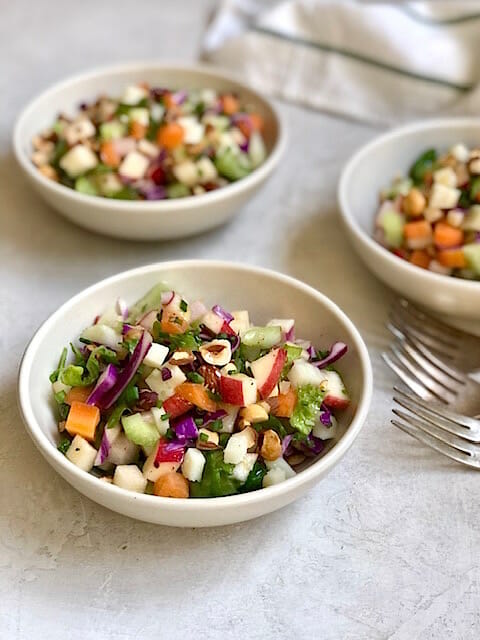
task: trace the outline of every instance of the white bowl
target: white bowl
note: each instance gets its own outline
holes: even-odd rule
[[[285,128],[278,112],[271,103],[255,91],[228,75],[206,66],[181,66],[147,62],[114,66],[75,76],[52,87],[30,103],[21,114],[15,126],[13,141],[15,155],[26,176],[45,201],[76,224],[103,234],[129,239],[144,240],[175,238],[195,234],[222,224],[235,215],[269,177],[277,165],[285,148],[286,138]],[[154,86],[167,86],[175,88],[212,88],[216,90],[231,90],[237,92],[242,100],[252,105],[265,119],[264,135],[268,152],[267,160],[247,177],[220,189],[201,195],[172,200],[132,202],[104,198],[83,194],[45,178],[30,161],[32,137],[53,124],[59,112],[74,114],[81,102],[96,99],[99,94],[120,95],[126,85],[145,80]]]
[[[420,122],[399,128],[378,137],[355,153],[343,170],[338,189],[339,204],[346,228],[355,249],[365,263],[375,275],[400,294],[442,315],[451,323],[469,330],[478,330],[480,317],[480,282],[470,281],[437,274],[414,266],[392,254],[375,241],[372,237],[380,190],[388,185],[397,174],[406,175],[410,166],[423,150],[433,147],[442,151],[461,141],[470,146],[480,146],[480,120],[473,118],[449,118]]]
[[[117,512],[145,521],[167,525],[199,527],[227,524],[246,520],[271,512],[295,500],[317,482],[340,460],[357,436],[367,415],[372,391],[371,367],[366,347],[354,325],[336,305],[316,290],[287,276],[258,268],[223,262],[194,260],[160,263],[128,271],[106,279],[76,295],[61,307],[40,327],[27,348],[20,368],[18,388],[19,405],[28,432],[44,457],[64,479],[89,498]],[[205,499],[173,499],[133,493],[103,482],[73,465],[56,448],[58,437],[49,374],[55,367],[62,348],[78,335],[107,304],[121,296],[131,303],[157,282],[164,280],[191,298],[201,298],[211,305],[218,302],[228,308],[248,308],[254,321],[260,324],[273,317],[296,317],[297,335],[313,340],[316,344],[326,346],[339,338],[349,345],[349,352],[338,364],[352,399],[351,405],[340,417],[340,436],[325,454],[293,478],[275,486],[242,495]]]

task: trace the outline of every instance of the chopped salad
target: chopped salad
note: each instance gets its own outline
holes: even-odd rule
[[[220,93],[210,89],[175,90],[155,87],[143,83],[126,87],[120,99],[102,95],[94,102],[81,104],[74,118],[60,114],[52,127],[33,138],[31,160],[44,176],[84,194],[124,200],[161,200],[202,194],[219,188],[247,176],[266,159],[266,150],[262,133],[263,117],[233,93]]]
[[[328,351],[317,351],[310,342],[295,338],[294,319],[273,319],[265,326],[252,326],[247,309],[229,312],[217,305],[209,309],[200,301],[189,302],[180,294],[159,283],[130,308],[120,299],[82,332],[77,343],[70,345],[72,358],[64,348],[57,367],[50,377],[59,416],[58,428],[61,438],[58,448],[70,462],[103,481],[136,492],[176,498],[215,497],[247,492],[270,486],[292,477],[305,460],[321,453],[327,441],[337,436],[336,413],[349,405],[349,397],[341,377],[332,365],[347,352],[347,344],[335,342]]]
[[[380,204],[376,219],[375,238],[393,253],[414,265],[437,273],[480,281],[480,148],[468,149],[464,144],[456,144],[446,153],[441,154],[433,148],[427,150],[419,156],[409,170],[408,177],[398,177],[381,193]]]

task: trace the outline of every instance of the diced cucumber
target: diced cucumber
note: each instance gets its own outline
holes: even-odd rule
[[[242,344],[251,347],[259,347],[263,349],[269,349],[281,342],[282,338],[282,329],[278,326],[270,326],[268,327],[253,327],[246,331],[242,337]]]
[[[405,221],[403,216],[395,210],[387,211],[383,213],[379,222],[379,226],[383,229],[385,235],[385,239],[388,246],[391,247],[397,248],[401,246],[403,241],[403,232]]]
[[[167,196],[171,199],[185,197],[190,195],[190,189],[185,184],[179,183],[174,183],[166,187]]]
[[[75,190],[81,193],[89,195],[99,195],[98,189],[96,187],[93,181],[89,178],[85,176],[81,176],[76,179],[75,184]]]
[[[475,274],[478,278],[480,275],[480,243],[474,243],[470,244],[464,245],[463,249],[464,253],[468,266]]]
[[[253,132],[250,137],[249,148],[248,152],[251,163],[252,169],[257,167],[264,162],[266,155],[266,150],[264,142],[262,136],[257,132]]]
[[[244,152],[236,154],[229,149],[226,150],[218,154],[214,161],[216,167],[219,174],[231,181],[235,181],[245,177],[251,172],[252,166],[248,156]]]
[[[161,304],[161,294],[171,289],[164,283],[160,282],[153,287],[140,299],[132,306],[129,309],[128,323],[134,323],[144,314],[154,309],[160,308]]]
[[[160,434],[153,421],[149,422],[139,413],[138,413],[122,417],[121,421],[127,438],[133,443],[143,447],[149,448],[154,447],[158,440]]]
[[[111,120],[113,121],[102,123],[99,128],[100,130],[100,137],[102,141],[107,141],[115,139],[121,138],[127,134],[127,128],[125,124],[117,120]]]

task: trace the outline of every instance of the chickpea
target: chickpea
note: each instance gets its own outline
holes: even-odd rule
[[[263,433],[263,440],[260,452],[260,454],[265,460],[269,461],[273,461],[279,458],[282,454],[282,444],[280,438],[277,433],[273,430],[269,429]]]
[[[426,205],[426,199],[422,192],[418,189],[414,187],[409,192],[403,201],[403,210],[407,216],[415,217],[421,215],[425,209]]]
[[[153,492],[156,496],[176,498],[189,498],[189,484],[187,479],[182,474],[175,472],[169,472],[159,477],[154,485]]]

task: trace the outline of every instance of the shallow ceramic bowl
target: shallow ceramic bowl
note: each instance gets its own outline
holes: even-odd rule
[[[286,143],[285,128],[275,107],[257,92],[228,75],[206,66],[180,66],[150,62],[129,64],[106,68],[73,77],[49,89],[34,100],[24,109],[16,123],[13,140],[14,152],[21,168],[42,198],[59,212],[80,226],[107,235],[136,240],[169,239],[195,234],[222,224],[235,215],[263,184],[278,164]],[[81,102],[95,100],[99,94],[120,95],[126,86],[143,80],[154,86],[166,86],[174,88],[211,88],[216,90],[237,92],[242,101],[251,105],[263,116],[265,123],[264,136],[268,153],[267,159],[247,177],[220,189],[201,195],[172,200],[131,202],[86,195],[45,178],[30,161],[31,140],[38,133],[52,125],[59,113],[75,114]]]
[[[421,152],[432,147],[442,151],[461,141],[471,147],[480,145],[480,120],[471,118],[449,118],[420,122],[396,129],[378,137],[355,153],[343,170],[338,189],[339,205],[348,234],[358,254],[375,275],[400,294],[442,315],[451,323],[472,331],[478,331],[480,318],[480,282],[470,281],[437,274],[414,266],[392,254],[373,239],[374,222],[378,208],[379,192],[398,174],[406,175],[410,166]]]
[[[18,391],[19,405],[28,432],[44,457],[72,486],[91,499],[113,510],[137,519],[165,525],[199,527],[227,524],[247,520],[270,512],[286,505],[302,495],[336,465],[356,438],[366,417],[372,392],[372,376],[370,363],[365,344],[353,324],[337,306],[321,293],[289,277],[267,270],[230,263],[209,261],[179,261],[155,264],[125,272],[102,281],[78,294],[62,306],[40,327],[27,348],[20,369]],[[134,493],[103,482],[76,467],[56,449],[58,436],[49,375],[56,365],[60,352],[108,303],[122,296],[130,304],[159,281],[165,281],[191,299],[201,298],[208,304],[220,303],[227,308],[248,308],[254,321],[259,324],[273,317],[296,317],[297,334],[324,348],[336,340],[344,340],[349,346],[349,352],[338,364],[352,399],[351,406],[339,416],[340,434],[337,442],[332,441],[325,453],[294,477],[278,485],[247,494],[207,499],[172,499]]]

